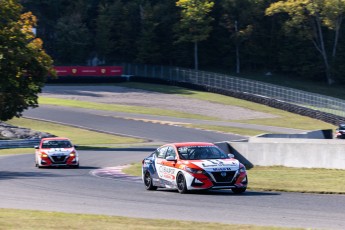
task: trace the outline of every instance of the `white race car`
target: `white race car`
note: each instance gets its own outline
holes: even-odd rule
[[[227,189],[231,189],[235,193],[245,193],[248,183],[247,175],[245,166],[235,159],[233,155],[224,153],[222,150],[212,143],[198,142],[187,142],[185,143],[175,143],[163,145],[142,161],[142,179],[147,190],[155,190],[158,188],[167,188],[176,189],[181,193],[186,193],[190,190]]]
[[[76,168],[80,167],[79,166],[79,159],[78,154],[76,150],[76,146],[73,145],[69,139],[61,137],[55,137],[53,138],[43,138],[40,143],[39,146],[35,146],[35,165],[39,168],[53,166],[68,166]]]

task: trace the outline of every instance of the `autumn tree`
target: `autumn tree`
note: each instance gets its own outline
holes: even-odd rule
[[[45,81],[46,76],[52,67],[52,59],[46,54],[42,48],[42,40],[36,37],[32,30],[36,23],[36,17],[30,12],[22,13],[22,6],[15,0],[0,0],[0,13],[1,17],[0,24],[0,120],[5,121],[15,116],[19,117],[25,109],[38,106],[37,98],[37,94],[40,93]]]
[[[198,69],[198,43],[207,39],[212,29],[211,24],[213,18],[209,15],[214,5],[214,1],[204,0],[180,0],[176,2],[177,6],[181,8],[181,18],[178,24],[178,42],[192,42],[194,45],[194,66],[197,71]]]
[[[345,0],[286,0],[284,1],[279,1],[271,4],[266,10],[266,15],[273,15],[279,13],[286,13],[290,16],[286,23],[287,28],[295,28],[301,36],[310,40],[321,56],[324,64],[327,82],[330,85],[334,83],[334,78],[332,75],[332,63],[335,61],[339,36],[344,13],[345,11]],[[334,31],[334,37],[331,47],[327,46],[326,35],[326,30]]]

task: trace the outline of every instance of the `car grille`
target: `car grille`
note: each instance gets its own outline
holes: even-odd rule
[[[215,181],[213,182],[221,183],[219,182],[224,183],[222,182],[227,183],[232,182],[233,179],[236,172],[237,171],[225,171],[221,172],[212,172],[212,175]],[[223,172],[223,176],[222,174]]]
[[[68,157],[69,156],[51,156],[51,158],[53,162],[53,163],[58,164],[62,164],[66,162]]]

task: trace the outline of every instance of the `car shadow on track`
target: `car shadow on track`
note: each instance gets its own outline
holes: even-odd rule
[[[55,169],[59,170],[60,168],[60,170],[71,169],[73,170],[84,169],[92,170],[101,168],[102,167],[88,166],[80,166],[77,168],[75,168],[67,166],[51,166],[47,167],[43,167],[39,169],[41,170],[48,169]]]
[[[185,195],[203,195],[222,196],[271,196],[280,195],[282,194],[278,192],[274,192],[256,191],[252,191],[248,190],[245,192],[241,194],[238,194],[234,193],[230,190],[208,190],[204,191],[190,191],[186,194],[182,194]],[[157,191],[166,192],[178,193],[177,190],[164,189],[160,189]]]
[[[18,179],[31,178],[48,177],[59,177],[63,175],[57,175],[52,173],[46,172],[22,172],[4,171],[0,171],[0,180]]]

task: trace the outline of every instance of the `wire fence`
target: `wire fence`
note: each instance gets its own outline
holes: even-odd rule
[[[314,93],[307,92],[300,90],[284,87],[262,82],[240,78],[228,75],[202,71],[197,71],[190,69],[176,67],[160,66],[141,64],[117,63],[123,67],[123,73],[126,75],[140,76],[144,77],[184,83],[189,83],[202,86],[210,87],[218,89],[251,94],[266,97],[285,102],[320,111],[337,115],[338,116],[345,117],[345,100]]]

